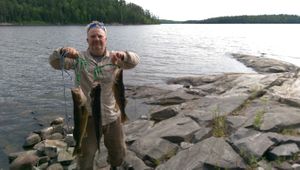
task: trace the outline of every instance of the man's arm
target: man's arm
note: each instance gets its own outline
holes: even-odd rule
[[[123,52],[124,51],[119,51],[115,52],[111,52],[112,62],[116,64],[123,69],[129,69],[133,68],[140,62],[140,58],[139,57],[136,53],[127,51]]]
[[[76,49],[69,47],[65,47],[67,48],[59,48],[53,51],[53,52],[49,57],[49,62],[51,66],[55,69],[61,69],[61,58],[63,53],[67,53],[68,54],[64,56],[64,69],[68,69],[67,70],[72,68],[75,61],[74,59],[77,58],[79,53],[78,53]]]

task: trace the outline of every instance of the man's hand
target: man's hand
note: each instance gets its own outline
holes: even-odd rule
[[[75,59],[78,57],[79,53],[75,48],[69,47],[65,47],[61,49],[63,53],[67,52],[67,53],[66,57],[70,58]]]
[[[117,52],[112,52],[111,57],[112,62],[113,64],[117,64],[118,61],[123,61],[126,55],[126,53],[122,51],[115,51]]]

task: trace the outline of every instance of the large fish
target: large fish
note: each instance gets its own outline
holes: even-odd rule
[[[71,90],[73,101],[74,109],[73,113],[74,119],[74,128],[73,135],[76,142],[76,145],[73,154],[73,156],[81,153],[81,146],[83,138],[86,136],[86,130],[89,114],[88,115],[87,104],[87,99],[82,90],[80,87],[75,87],[77,88],[72,88]]]
[[[116,74],[116,79],[114,83],[113,88],[114,96],[116,100],[116,108],[117,106],[121,113],[121,119],[122,123],[123,123],[128,120],[128,118],[125,112],[126,103],[127,103],[125,96],[125,90],[123,80],[123,70],[121,69],[119,69]]]
[[[100,147],[99,146],[102,134],[102,126],[101,103],[101,87],[102,86],[98,85],[92,89],[90,94],[91,100],[92,114],[94,121],[96,137],[98,144],[98,148],[100,151]]]

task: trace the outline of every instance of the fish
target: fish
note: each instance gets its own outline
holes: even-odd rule
[[[125,95],[125,89],[123,81],[123,71],[124,70],[121,69],[117,70],[114,83],[112,89],[113,87],[113,91],[116,102],[116,108],[118,108],[120,110],[121,114],[121,122],[123,123],[129,120],[125,112],[125,108],[127,103]]]
[[[92,115],[94,120],[95,129],[96,139],[98,143],[98,149],[100,152],[99,142],[100,144],[102,133],[102,129],[101,131],[102,126],[102,122],[101,107],[101,86],[100,84],[98,85],[92,89],[90,94],[91,100]]]
[[[80,154],[81,154],[81,147],[83,138],[87,135],[86,131],[88,120],[89,114],[87,108],[87,99],[82,90],[80,87],[74,87],[76,88],[72,88],[71,91],[73,102],[73,107],[74,105],[73,111],[74,125],[73,136],[76,143],[73,153],[73,156]]]

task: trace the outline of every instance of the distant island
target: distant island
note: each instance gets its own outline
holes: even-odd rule
[[[154,16],[149,10],[145,10],[141,7],[133,3],[128,3],[124,0],[51,0],[0,0],[0,25],[70,25],[85,24],[95,20],[103,21],[104,23],[115,24],[159,24],[158,17]]]
[[[170,23],[191,24],[249,24],[276,24],[274,23],[283,24],[296,24],[300,23],[300,16],[294,15],[289,15],[282,14],[278,15],[252,15],[232,16],[228,16],[218,17],[201,20],[194,20],[180,21],[164,20],[160,20],[161,23],[167,23],[172,24]]]

